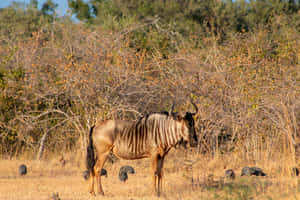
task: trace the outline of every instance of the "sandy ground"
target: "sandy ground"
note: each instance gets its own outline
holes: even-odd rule
[[[204,160],[198,161],[194,158],[198,163],[190,167],[189,163],[191,158],[183,157],[174,157],[174,151],[166,160],[164,173],[163,192],[160,198],[156,197],[152,191],[152,179],[150,173],[149,160],[145,159],[132,161],[119,161],[113,164],[107,162],[105,166],[108,172],[108,178],[103,177],[101,182],[106,196],[91,197],[88,191],[88,181],[84,180],[82,174],[85,169],[83,163],[79,161],[72,161],[72,157],[66,158],[66,162],[64,166],[56,159],[48,161],[12,160],[0,160],[0,200],[33,200],[54,199],[52,194],[57,194],[61,200],[97,199],[300,199],[298,181],[298,177],[282,178],[277,178],[273,176],[264,177],[240,177],[237,166],[240,163],[221,160]],[[136,174],[129,174],[129,179],[124,183],[118,180],[118,173],[121,166],[129,164],[135,168]],[[225,168],[234,168],[237,173],[237,178],[232,181],[221,178],[224,174]],[[26,164],[28,169],[27,175],[21,177],[18,173],[18,168],[20,164]]]

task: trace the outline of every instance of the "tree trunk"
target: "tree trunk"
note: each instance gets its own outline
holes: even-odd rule
[[[44,148],[45,143],[48,132],[47,130],[43,135],[40,141],[40,145],[39,150],[37,156],[37,160],[41,160],[42,156],[43,156]]]

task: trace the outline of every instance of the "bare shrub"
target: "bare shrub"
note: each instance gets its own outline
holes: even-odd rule
[[[257,29],[255,33],[233,34],[220,45],[215,37],[202,38],[201,45],[196,49],[188,42],[176,43],[176,52],[169,53],[167,58],[159,52],[155,53],[130,48],[131,35],[121,35],[96,27],[90,29],[81,24],[55,23],[45,29],[33,32],[31,37],[17,41],[9,41],[6,48],[1,50],[6,60],[3,66],[5,73],[1,103],[5,112],[0,122],[1,134],[1,152],[11,155],[17,155],[21,152],[28,151],[35,153],[38,159],[42,159],[44,151],[67,151],[79,147],[83,154],[86,148],[86,139],[89,128],[98,120],[109,119],[137,119],[149,112],[166,110],[174,102],[183,106],[176,109],[183,110],[192,105],[188,101],[191,97],[199,108],[199,114],[195,120],[200,142],[197,152],[215,155],[233,152],[238,154],[238,159],[253,163],[279,159],[282,170],[296,164],[300,114],[299,85],[299,33],[290,28],[288,33],[280,31],[271,34],[263,29]]]

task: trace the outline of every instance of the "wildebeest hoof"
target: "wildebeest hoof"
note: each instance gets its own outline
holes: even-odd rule
[[[96,196],[95,192],[90,192],[91,196],[95,196],[94,197]]]
[[[52,193],[52,195],[51,199],[54,200],[61,200],[59,196],[59,194],[57,191],[56,193]]]
[[[160,197],[160,192],[157,192],[157,197]]]

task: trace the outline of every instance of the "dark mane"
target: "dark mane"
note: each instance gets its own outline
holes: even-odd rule
[[[154,114],[159,114],[167,116],[169,116],[169,113],[166,111],[161,111],[159,112],[152,112],[145,115],[141,117],[137,120],[135,124],[138,125],[144,118],[146,122],[150,116]]]

